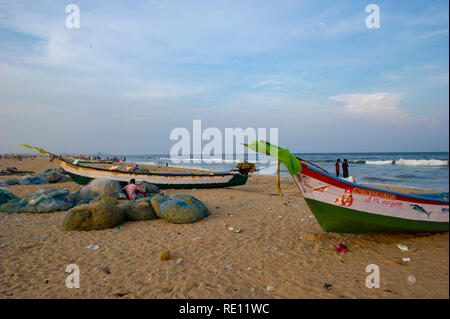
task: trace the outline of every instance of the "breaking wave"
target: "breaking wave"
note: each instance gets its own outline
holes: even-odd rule
[[[365,161],[365,164],[372,165],[388,165],[393,164],[396,162],[393,160],[387,160],[375,161],[371,161],[367,160],[369,161]]]
[[[431,159],[427,160],[409,159],[400,159],[398,160],[383,160],[373,161],[369,160],[365,161],[365,164],[370,165],[395,165],[416,166],[442,166],[449,165],[449,161],[447,160],[441,160]]]
[[[159,165],[155,162],[151,161],[137,161],[136,164],[141,165],[149,165],[156,166]]]
[[[420,160],[400,159],[395,161],[395,164],[398,165],[417,166],[440,166],[449,165],[449,161],[447,160],[437,160],[433,159],[425,160]]]
[[[225,159],[214,157],[212,158],[181,158],[180,160],[185,163],[207,163],[205,164],[212,163],[220,164],[227,163],[236,163],[236,164],[243,161],[245,159]],[[261,164],[267,163],[272,160],[269,157],[267,160],[263,160],[247,159],[246,160],[251,163],[263,163]],[[174,159],[167,157],[162,157],[161,160],[167,161],[171,161]]]

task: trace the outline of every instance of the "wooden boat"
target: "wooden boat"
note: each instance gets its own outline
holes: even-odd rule
[[[358,233],[377,232],[386,233],[421,232],[437,232],[449,230],[449,206],[448,193],[434,194],[422,194],[418,195],[406,194],[370,187],[349,182],[326,173],[304,163],[301,163],[302,171],[293,175],[295,181],[306,202],[323,230],[328,232],[347,233]]]
[[[76,183],[83,185],[87,184],[90,180],[100,178],[115,180],[119,182],[123,185],[128,183],[131,179],[135,179],[136,182],[145,181],[156,185],[160,188],[218,188],[244,185],[247,181],[249,172],[253,171],[251,164],[244,167],[239,167],[239,172],[212,173],[208,174],[202,173],[148,173],[128,172],[81,165],[70,160],[49,152],[39,147],[23,144],[19,145],[31,149],[35,149],[44,155],[49,154],[52,160],[56,159],[65,172],[67,172]]]
[[[134,178],[136,182],[145,181],[157,185],[160,189],[169,188],[217,188],[244,185],[247,181],[249,175],[236,172],[214,173],[144,173],[115,171],[102,168],[86,166],[72,163],[67,160],[62,158],[58,158],[58,162],[63,169],[67,172],[76,183],[83,185],[87,184],[92,179],[104,178],[119,181],[122,185],[127,183]]]
[[[324,231],[339,233],[397,233],[420,232],[440,232],[449,230],[449,193],[427,194],[406,194],[357,184],[334,176],[291,154],[286,150],[279,148],[281,153],[278,159],[286,165],[311,211]],[[258,151],[258,147],[250,147],[252,148]],[[260,143],[269,143],[260,141]]]

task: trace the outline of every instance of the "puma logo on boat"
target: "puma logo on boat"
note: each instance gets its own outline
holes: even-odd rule
[[[427,212],[424,208],[416,204],[410,204],[411,207],[418,212],[424,214],[426,214],[428,218],[429,218],[429,217],[431,213],[432,212]]]

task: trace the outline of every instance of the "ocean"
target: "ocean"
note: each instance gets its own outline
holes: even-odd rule
[[[358,183],[367,184],[397,186],[449,191],[449,152],[401,152],[399,153],[294,153],[294,154],[323,168],[334,175],[335,171],[335,162],[337,158],[349,160],[349,174],[356,177]],[[192,158],[186,158],[180,163],[174,163],[168,154],[163,155],[130,155],[126,156],[127,161],[140,164],[158,165],[165,166],[167,162],[169,166],[197,169],[220,172],[226,171],[235,168],[236,164],[244,159],[254,163],[258,171],[254,174],[276,175],[276,159],[265,155],[258,154],[247,156],[249,155],[225,155],[205,161]],[[281,176],[290,176],[285,167],[281,164]]]

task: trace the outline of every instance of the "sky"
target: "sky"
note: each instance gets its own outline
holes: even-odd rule
[[[214,127],[224,132],[225,128],[278,128],[278,144],[295,152],[398,152],[449,151],[449,4],[447,0],[393,1],[370,0],[330,1],[286,1],[158,0],[140,1],[44,0],[38,1],[0,0],[0,153],[32,153],[17,145],[22,143],[35,145],[56,153],[168,154],[175,141],[169,139],[172,129],[183,127],[192,132],[193,120],[201,120],[203,129]],[[376,3],[380,10],[380,28],[366,28],[366,7]],[[80,9],[80,28],[68,28],[66,7],[75,3]]]

